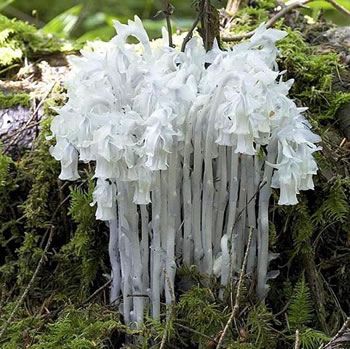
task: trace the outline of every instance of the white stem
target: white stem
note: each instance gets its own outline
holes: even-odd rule
[[[214,235],[213,233],[214,225],[213,219],[214,213],[213,209],[214,205],[214,192],[213,159],[217,157],[218,146],[215,142],[215,131],[214,126],[217,112],[223,93],[223,88],[225,84],[231,76],[229,75],[223,79],[217,88],[212,100],[210,101],[211,105],[209,112],[209,117],[207,121],[207,129],[205,141],[204,164],[203,186],[202,211],[202,236],[204,255],[204,260],[203,271],[211,274],[213,266],[213,248],[212,243]]]
[[[190,176],[190,167],[191,155],[193,150],[191,140],[192,142],[192,116],[188,123],[186,130],[186,135],[184,149],[183,176],[183,216],[184,222],[183,253],[183,263],[190,266],[193,260],[192,251],[193,247],[192,226],[192,192]]]
[[[161,194],[160,190],[161,186],[160,171],[156,171],[155,176],[154,187],[152,191],[152,233],[153,231],[152,239],[152,243],[151,254],[152,258],[151,265],[152,266],[151,273],[151,282],[152,286],[151,290],[152,310],[152,318],[158,320],[160,317],[160,285],[161,263],[161,253],[160,230],[161,204]]]
[[[167,231],[166,252],[166,277],[169,279],[165,281],[165,290],[166,304],[171,306],[173,299],[173,295],[176,266],[174,252],[175,245],[176,223],[176,217],[177,213],[176,204],[178,199],[177,186],[176,188],[177,180],[176,176],[177,172],[176,168],[178,161],[178,155],[175,147],[169,157],[170,158],[168,172],[168,227]]]
[[[213,131],[211,126],[211,122],[209,120],[207,127],[207,133],[205,149],[204,164],[203,189],[202,208],[202,238],[203,248],[204,254],[202,271],[210,274],[212,269],[213,264],[212,253],[212,242],[213,220],[213,212],[214,190],[213,167],[212,160],[212,156],[214,145],[211,141],[211,137],[210,135]]]
[[[258,253],[257,276],[257,287],[256,289],[257,295],[261,300],[265,297],[268,290],[267,281],[268,258],[269,236],[269,201],[271,194],[271,181],[273,172],[273,168],[265,163],[265,167],[264,171],[263,180],[264,185],[261,189],[259,195],[258,231],[257,238]],[[267,148],[268,155],[267,156],[267,161],[274,164],[277,154],[277,146],[276,142],[272,142]]]
[[[130,244],[129,239],[126,233],[128,229],[128,225],[126,220],[127,206],[127,198],[123,189],[123,183],[119,182],[118,181],[117,185],[119,193],[118,194],[118,201],[119,233],[120,231],[119,238],[120,253],[121,263],[122,285],[123,301],[123,312],[124,320],[127,324],[131,322],[130,316],[132,304],[132,298],[130,297],[131,291],[131,258]]]
[[[164,271],[166,260],[167,242],[167,238],[169,226],[168,219],[168,181],[169,171],[167,170],[165,171],[160,171],[161,183],[161,210],[160,227],[160,231],[161,247],[160,251],[161,259],[161,265],[160,284],[160,288],[161,294],[164,290],[165,282],[166,282],[165,278]]]
[[[143,322],[144,303],[144,299],[142,293],[142,270],[141,253],[139,237],[139,219],[137,209],[137,205],[133,203],[134,189],[131,183],[123,183],[122,190],[125,190],[124,194],[127,199],[127,204],[128,206],[126,216],[128,227],[126,231],[130,242],[131,256],[131,272],[132,292],[134,308],[133,313],[133,322],[134,320],[138,326]]]
[[[228,214],[226,232],[221,241],[222,256],[221,271],[221,285],[226,286],[230,280],[231,260],[229,251],[228,242],[233,240],[233,229],[235,221],[237,209],[238,192],[239,184],[238,172],[239,164],[239,156],[231,149],[230,179],[229,188],[229,193]],[[235,249],[236,245],[232,246],[231,250],[233,255],[237,253]]]
[[[241,154],[240,157],[240,185],[238,205],[238,209],[234,231],[235,231],[232,243],[236,252],[234,255],[232,252],[232,259],[233,257],[232,266],[232,275],[237,272],[239,272],[243,260],[245,243],[246,237],[246,213],[247,193],[246,182],[247,184],[246,171],[246,159],[247,155]]]
[[[112,281],[110,295],[110,302],[113,303],[117,300],[120,294],[121,288],[121,268],[119,250],[119,241],[118,223],[117,219],[113,220],[110,220],[109,223],[110,238],[109,239],[109,254],[112,272]]]
[[[182,192],[181,190],[183,186],[183,172],[182,170],[183,164],[181,160],[183,159],[183,152],[181,155],[177,148],[176,150],[177,152],[175,169],[176,173],[176,184],[177,198],[174,204],[175,226],[176,235],[175,244],[175,255],[178,260],[182,259],[183,253],[183,249],[184,245],[183,240],[184,240],[183,233],[183,224],[184,224],[182,216],[183,198]]]
[[[255,160],[253,156],[247,156],[246,162],[247,168],[246,166],[247,182],[247,212],[248,228],[252,230],[251,243],[248,256],[247,267],[247,273],[251,273],[254,269],[256,264],[256,207],[256,197],[258,188],[255,184],[255,178],[256,174],[255,169]]]
[[[143,286],[142,293],[147,294],[150,287],[149,280],[149,247],[149,216],[148,207],[145,205],[140,205],[141,217],[141,225],[142,241],[141,239],[142,251],[141,255],[142,259],[142,282]]]
[[[220,242],[222,237],[223,231],[225,211],[227,203],[227,157],[226,153],[227,147],[223,146],[219,146],[219,152],[217,177],[217,181],[219,189],[217,195],[217,212],[215,233],[214,242],[214,255],[217,255],[220,250]]]
[[[192,208],[193,218],[193,227],[194,249],[194,263],[201,271],[201,262],[203,254],[203,249],[201,235],[201,214],[202,178],[203,160],[202,149],[203,145],[202,140],[202,136],[203,120],[202,116],[204,109],[197,114],[193,137],[194,141],[194,165],[192,174],[191,178],[193,193],[193,204]]]

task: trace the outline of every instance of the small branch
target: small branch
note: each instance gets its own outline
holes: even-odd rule
[[[300,349],[300,344],[301,346],[300,339],[300,334],[298,328],[295,333],[295,344],[294,349]]]
[[[295,8],[302,7],[307,4],[314,0],[298,0],[291,2],[279,12],[272,17],[266,24],[266,28],[270,28],[280,19]],[[222,37],[222,40],[225,42],[237,41],[249,38],[255,34],[256,30],[254,30],[249,32],[232,36]],[[325,0],[340,12],[350,17],[350,11],[334,0]]]
[[[110,279],[103,285],[91,294],[82,304],[82,306],[86,305],[87,304],[100,293],[107,287],[111,284],[112,280],[113,279]]]
[[[222,25],[227,31],[230,27],[233,19],[234,18],[238,11],[241,3],[241,0],[229,0],[227,3],[226,9],[222,10],[223,14],[224,17],[222,21]]]
[[[284,8],[272,17],[266,24],[266,28],[270,28],[271,27],[281,18],[294,9],[305,5],[314,0],[299,0],[292,3]],[[225,42],[238,41],[240,40],[249,38],[255,34],[256,30],[254,30],[249,32],[241,34],[224,37],[221,39]]]
[[[226,7],[226,12],[232,17],[236,14],[239,8],[241,1],[242,0],[229,0]]]
[[[171,5],[169,0],[164,0],[165,6],[165,8],[163,12],[165,16],[167,25],[168,37],[169,43],[169,47],[175,47],[173,43],[172,30],[171,20],[170,18],[173,13],[174,9],[175,8]]]
[[[210,26],[209,19],[209,1],[211,0],[204,0],[203,5],[202,27],[204,38],[204,46],[206,50],[209,50],[209,24]]]
[[[344,323],[341,328],[337,333],[327,344],[323,345],[320,346],[319,349],[326,349],[333,345],[339,338],[343,336],[346,331],[350,329],[350,317],[348,317]]]
[[[52,242],[53,234],[54,236],[54,231],[53,227],[51,227],[49,236],[42,255],[32,276],[29,283],[20,297],[10,315],[4,324],[1,330],[0,335],[0,340],[1,340],[11,322],[16,314],[19,307],[21,306],[25,299],[32,286],[33,285],[38,273],[44,263],[45,258],[49,248],[50,248]]]
[[[175,325],[189,332],[191,332],[200,336],[206,339],[215,344],[218,344],[218,342],[213,338],[203,333],[191,328],[181,324],[177,322],[175,322]]]
[[[325,0],[329,3],[336,9],[340,12],[348,16],[350,16],[350,11],[346,8],[337,2],[338,1],[332,0]]]
[[[184,52],[187,44],[191,39],[193,36],[194,31],[196,28],[202,16],[202,11],[200,11],[190,30],[189,31],[183,41],[181,49],[181,52]]]
[[[235,303],[231,314],[226,324],[218,342],[216,349],[219,349],[222,345],[222,343],[227,332],[233,320],[237,317],[239,310],[239,303],[242,290],[242,286],[245,273],[246,266],[247,264],[250,247],[252,239],[253,232],[253,228],[251,227],[250,226],[248,240],[244,257],[240,274],[239,280],[237,286],[237,290],[235,298]]]

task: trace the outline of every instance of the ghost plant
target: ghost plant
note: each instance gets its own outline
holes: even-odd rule
[[[112,270],[111,302],[116,301],[122,293],[122,310],[126,322],[142,323],[146,304],[150,304],[151,314],[157,320],[160,315],[160,303],[163,291],[167,305],[171,303],[176,269],[179,264],[196,265],[200,271],[220,278],[222,286],[226,286],[240,269],[249,231],[253,232],[247,267],[248,272],[256,271],[257,279],[256,293],[263,299],[268,289],[268,264],[272,257],[268,251],[269,220],[268,211],[271,188],[278,188],[280,192],[279,205],[296,205],[299,191],[313,188],[312,176],[317,172],[317,166],[313,157],[319,137],[312,133],[303,113],[287,95],[293,81],[284,81],[276,63],[277,50],[275,43],[285,36],[284,32],[261,26],[250,40],[224,52],[216,45],[206,53],[200,38],[195,37],[189,41],[184,52],[168,46],[165,34],[163,46],[151,43],[139,17],[125,25],[116,21],[117,34],[110,42],[82,51],[82,57],[71,57],[72,75],[67,82],[69,100],[54,119],[51,128],[57,142],[50,152],[56,159],[61,161],[62,169],[60,176],[61,180],[76,180],[79,176],[77,168],[78,161],[95,163],[96,185],[93,204],[97,205],[96,218],[107,222],[110,232],[109,252]],[[140,43],[134,46],[125,42],[130,35],[136,37]]]

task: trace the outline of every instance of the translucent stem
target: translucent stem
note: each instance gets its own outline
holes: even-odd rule
[[[232,275],[240,270],[242,264],[244,252],[245,242],[247,236],[246,233],[247,229],[246,225],[247,197],[247,186],[246,163],[246,159],[247,155],[241,154],[240,157],[240,186],[239,193],[238,208],[234,231],[234,233],[232,245],[235,250],[235,255],[232,249]]]
[[[193,227],[194,249],[194,264],[201,269],[201,262],[203,254],[203,249],[201,235],[201,213],[202,179],[203,160],[202,149],[203,145],[202,140],[202,130],[203,124],[201,116],[203,110],[198,113],[196,119],[194,132],[193,136],[194,142],[194,167],[191,178],[193,193],[193,204],[192,208],[193,218]]]
[[[269,236],[269,202],[272,190],[271,189],[271,181],[273,172],[273,168],[265,163],[263,179],[263,186],[260,191],[259,196],[258,230],[257,239],[258,252],[257,275],[257,287],[256,289],[257,295],[261,300],[265,297],[268,290],[267,281],[268,258]],[[267,149],[267,161],[271,163],[275,162],[277,151],[277,146],[276,142],[271,142]]]
[[[177,159],[178,155],[175,148],[168,158],[170,158],[168,172],[168,227],[167,231],[166,252],[166,277],[168,278],[165,282],[165,290],[166,304],[169,305],[171,304],[173,300],[174,284],[176,268],[175,258],[174,253],[175,245],[176,225],[176,221],[177,211],[176,206],[178,198],[177,185]]]
[[[221,270],[221,283],[224,287],[228,284],[230,277],[231,261],[228,244],[230,240],[232,245],[231,252],[233,256],[237,253],[236,248],[237,246],[232,244],[233,234],[234,234],[233,229],[235,221],[237,209],[237,205],[239,184],[238,174],[239,164],[239,156],[231,149],[231,159],[230,174],[229,191],[228,214],[227,222],[226,233],[221,240],[222,257]]]
[[[119,240],[118,223],[117,219],[109,221],[109,229],[110,233],[109,244],[109,254],[112,272],[112,281],[110,295],[110,302],[113,303],[117,300],[120,294],[121,288],[121,268],[119,250]]]
[[[129,228],[126,218],[126,214],[128,209],[127,197],[125,194],[125,190],[123,190],[123,183],[119,182],[117,186],[119,191],[118,198],[118,210],[120,239],[119,240],[120,251],[121,265],[122,285],[123,301],[123,314],[125,323],[131,323],[131,316],[130,316],[132,305],[132,298],[130,297],[132,289],[131,282],[131,257],[130,244],[127,232]]]
[[[152,266],[151,273],[151,281],[152,287],[151,291],[152,311],[152,317],[157,320],[160,318],[160,285],[161,263],[161,253],[160,230],[161,202],[161,194],[160,190],[161,186],[160,171],[156,171],[155,174],[155,178],[154,187],[152,191],[152,239],[151,258],[152,256],[151,265]]]
[[[192,252],[193,248],[192,225],[192,191],[190,175],[191,159],[191,155],[193,150],[191,140],[192,142],[192,117],[187,124],[186,132],[184,149],[183,172],[183,215],[184,223],[183,232],[184,230],[183,239],[183,263],[186,265],[191,265],[193,258]]]
[[[142,286],[143,284],[142,293],[147,294],[150,287],[149,274],[149,252],[150,248],[149,243],[149,214],[148,209],[146,205],[140,205],[141,219],[141,231],[142,235],[141,244],[142,248],[141,252],[142,262]]]
[[[255,182],[256,171],[255,170],[255,160],[253,156],[247,156],[246,163],[247,187],[247,218],[248,228],[252,229],[251,236],[251,242],[248,256],[247,267],[247,273],[252,273],[255,267],[256,263],[256,248],[257,250],[256,241],[256,199],[257,191],[258,187]]]
[[[214,255],[217,255],[220,249],[220,243],[222,236],[223,232],[225,211],[227,204],[227,159],[226,152],[227,148],[224,146],[219,146],[218,169],[216,177],[216,183],[218,183],[218,191],[216,196],[217,200],[216,199],[217,211],[217,216],[215,222],[214,250]]]

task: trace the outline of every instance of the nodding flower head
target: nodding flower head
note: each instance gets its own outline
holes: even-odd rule
[[[57,138],[57,142],[55,146],[51,147],[50,152],[53,157],[61,162],[61,172],[59,176],[60,180],[69,180],[73,181],[79,178],[78,169],[78,153],[74,146],[68,142],[66,138]]]
[[[96,218],[100,220],[112,220],[116,218],[116,208],[117,190],[115,182],[108,179],[98,178],[97,180],[95,189],[93,195],[93,201],[91,205],[97,204]]]

